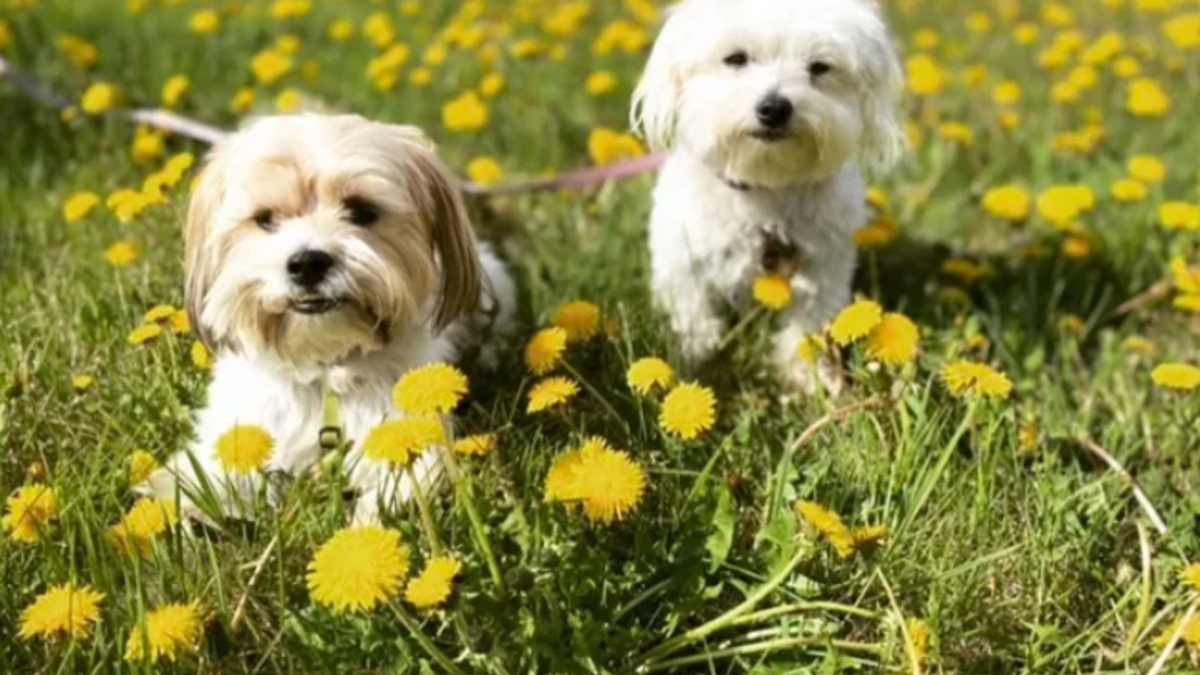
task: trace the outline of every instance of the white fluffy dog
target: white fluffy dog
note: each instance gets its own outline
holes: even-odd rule
[[[780,313],[774,355],[784,377],[807,390],[816,385],[809,371],[794,355],[801,337],[821,329],[849,300],[856,255],[851,234],[869,219],[860,164],[883,170],[896,161],[904,146],[895,110],[901,72],[885,26],[873,4],[863,0],[685,0],[671,10],[634,96],[633,122],[655,150],[670,150],[656,187],[650,234],[654,299],[667,311],[687,361],[703,362],[718,349],[727,326],[726,313],[747,306],[754,279],[770,271],[789,278],[794,301]]]
[[[267,469],[297,474],[312,468],[322,458],[318,438],[323,419],[323,386],[339,394],[344,438],[361,442],[376,424],[402,414],[392,406],[392,387],[409,369],[436,361],[452,361],[477,348],[483,359],[494,358],[495,341],[512,332],[515,297],[512,280],[490,250],[477,245],[456,184],[418,128],[372,122],[356,116],[299,115],[261,118],[219,144],[211,155],[192,198],[186,226],[186,297],[194,327],[217,354],[207,407],[197,413],[197,438],[190,452],[178,454],[149,481],[149,490],[169,498],[182,491],[188,506],[198,502],[197,494],[214,491],[227,515],[241,515],[262,478],[226,474],[214,455],[216,440],[236,424],[263,427],[276,441]],[[358,494],[356,520],[374,520],[380,507],[405,498],[411,487],[379,463],[361,458],[357,444],[346,459],[351,484]],[[438,473],[439,453],[426,452],[416,468],[423,480]]]

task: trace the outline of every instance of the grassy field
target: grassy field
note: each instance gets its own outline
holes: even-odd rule
[[[230,129],[245,114],[312,104],[425,127],[458,173],[493,178],[516,181],[610,160],[630,148],[599,129],[625,132],[628,100],[660,18],[647,1],[292,0],[0,0],[0,55],[77,104],[63,113],[0,87],[0,495],[43,484],[57,496],[57,513],[23,541],[7,526],[0,546],[0,673],[299,672],[626,673],[640,671],[791,673],[1200,673],[1200,573],[1180,576],[1199,555],[1200,396],[1185,364],[1200,365],[1200,234],[1200,141],[1193,112],[1200,103],[1200,3],[1175,0],[990,1],[888,0],[885,7],[908,66],[911,157],[897,173],[877,180],[877,219],[864,243],[857,292],[920,325],[920,353],[905,365],[877,364],[861,342],[841,349],[848,385],[837,399],[780,392],[764,362],[771,313],[756,309],[715,366],[694,375],[717,394],[717,423],[693,441],[667,433],[657,421],[662,395],[638,396],[625,381],[632,361],[655,354],[678,366],[673,340],[647,299],[649,176],[588,191],[472,200],[477,224],[514,265],[526,304],[526,337],[549,323],[561,302],[584,299],[601,307],[606,331],[570,346],[560,372],[582,382],[580,394],[564,407],[528,415],[527,394],[535,379],[516,350],[498,375],[475,375],[459,416],[462,433],[498,433],[499,447],[483,457],[460,457],[461,483],[431,504],[437,532],[464,566],[446,605],[429,612],[396,597],[369,612],[337,613],[311,599],[304,573],[316,550],[349,520],[335,481],[313,476],[283,483],[283,505],[252,522],[222,522],[197,534],[177,525],[148,540],[145,556],[119,549],[106,534],[136,502],[129,479],[132,454],[143,449],[160,461],[185,446],[207,379],[185,325],[135,347],[128,338],[151,307],[182,304],[180,223],[194,166],[168,194],[122,222],[103,202],[122,187],[137,190],[177,152],[205,153],[202,144],[142,131],[115,115],[94,115],[111,83],[119,105],[159,107],[169,78],[187,76],[176,111]],[[543,482],[555,457],[595,434],[626,450],[645,472],[646,494],[624,520],[606,525],[544,498]],[[23,635],[24,610],[52,587],[69,582],[101,592],[98,618],[74,639]],[[158,663],[128,655],[131,633],[167,603],[195,603],[203,628]],[[957,360],[989,364],[1013,382],[1010,396],[953,393],[940,373]],[[432,551],[415,509],[387,520],[409,547],[415,572]],[[488,114],[480,129],[459,130],[450,102],[473,90]],[[838,535],[868,525],[887,529],[874,545],[845,545]],[[77,221],[63,210],[76,193],[95,192],[101,203]],[[799,500],[840,513],[841,525],[794,513]]]

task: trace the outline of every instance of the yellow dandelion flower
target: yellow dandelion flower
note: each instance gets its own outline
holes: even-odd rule
[[[126,646],[124,657],[126,661],[148,660],[152,664],[162,660],[174,662],[181,651],[197,651],[204,623],[198,602],[187,604],[176,603],[163,606],[148,612],[143,625],[138,625],[133,628]]]
[[[659,423],[668,432],[686,439],[694,439],[701,433],[711,428],[715,420],[716,399],[713,390],[695,383],[682,383],[670,391],[663,400],[660,412]]]
[[[1161,387],[1189,391],[1200,387],[1200,368],[1184,363],[1165,363],[1157,366],[1150,375],[1154,383]]]
[[[499,163],[493,157],[478,157],[473,159],[468,163],[466,171],[469,179],[481,186],[486,187],[494,184],[500,180],[503,175],[503,171]]]
[[[37,637],[48,639],[60,636],[66,636],[76,640],[86,638],[90,633],[92,626],[100,621],[100,604],[104,596],[89,586],[77,586],[71,583],[65,583],[51,588],[22,611],[19,635],[22,639],[28,640]]]
[[[1059,185],[1044,190],[1038,197],[1037,204],[1039,212],[1043,218],[1052,224],[1061,226],[1071,222],[1093,207],[1095,202],[1094,195],[1088,186],[1072,185]]]
[[[1000,399],[1008,398],[1012,390],[1011,381],[1002,373],[985,364],[963,360],[959,360],[945,365],[941,371],[941,380],[955,395],[983,395]]]
[[[604,70],[593,72],[585,81],[585,91],[592,96],[602,96],[609,93],[615,89],[618,83],[616,76],[611,71]]]
[[[656,388],[666,389],[674,382],[674,372],[670,365],[661,359],[654,357],[644,357],[634,362],[629,368],[626,375],[626,379],[629,386],[641,395],[648,395]]]
[[[446,438],[444,425],[441,419],[434,415],[417,415],[388,420],[371,430],[362,444],[363,455],[370,459],[386,461],[399,466],[407,466],[412,459],[432,446],[444,444]]]
[[[5,512],[0,521],[0,526],[10,532],[10,537],[16,541],[31,543],[38,541],[40,533],[58,518],[58,510],[59,506],[56,494],[53,489],[41,484],[30,484],[19,488],[7,498]]]
[[[1125,339],[1122,344],[1124,349],[1127,351],[1147,356],[1153,356],[1157,353],[1157,349],[1152,341],[1142,336],[1134,335]]]
[[[792,300],[792,289],[788,279],[778,273],[767,273],[756,278],[753,285],[753,297],[758,303],[771,310],[780,310],[788,306]]]
[[[91,85],[86,89],[80,102],[80,108],[86,113],[93,115],[100,115],[111,109],[116,103],[118,92],[116,86],[106,82],[98,82]]]
[[[578,392],[578,385],[570,379],[565,377],[552,377],[541,380],[531,388],[528,397],[527,413],[539,412],[565,403],[572,399]]]
[[[85,374],[80,374],[72,377],[72,387],[78,392],[85,392],[93,386],[95,381],[92,376]]]
[[[158,462],[152,454],[145,450],[136,450],[131,455],[129,461],[128,478],[130,486],[135,486],[140,484],[149,478],[152,473],[159,468]]]
[[[230,100],[228,106],[231,112],[238,114],[242,114],[249,110],[254,104],[256,96],[253,89],[247,87],[238,89]]]
[[[177,311],[174,306],[167,304],[161,304],[153,307],[146,312],[143,317],[143,323],[148,324],[159,323],[167,320]]]
[[[1136,116],[1145,117],[1159,117],[1166,113],[1171,105],[1171,98],[1154,79],[1141,77],[1131,81],[1127,90],[1126,108]]]
[[[1159,221],[1165,228],[1192,231],[1200,230],[1200,206],[1182,201],[1169,201],[1159,206]]]
[[[190,350],[190,358],[194,366],[201,370],[210,370],[212,363],[211,355],[207,347],[201,341],[197,340],[192,343]]]
[[[74,223],[88,216],[100,202],[99,196],[92,192],[78,192],[71,195],[64,204],[63,211],[64,220],[68,223]]]
[[[805,363],[811,365],[816,364],[820,357],[829,351],[830,347],[824,335],[820,334],[811,334],[801,339],[798,344],[796,350],[796,357]]]
[[[301,102],[301,94],[296,88],[287,88],[279,93],[276,98],[274,103],[276,111],[282,114],[288,114],[293,113],[298,110]]]
[[[941,93],[945,86],[948,78],[942,66],[931,56],[927,54],[916,54],[908,59],[905,65],[909,90],[919,96],[932,96]]]
[[[145,344],[159,338],[163,333],[163,329],[158,324],[144,324],[134,329],[128,336],[127,341],[131,344],[137,346]]]
[[[405,591],[405,600],[417,608],[426,609],[443,604],[452,592],[452,582],[461,570],[461,564],[456,558],[449,556],[438,556],[429,560],[422,572],[409,582]]]
[[[837,513],[815,502],[809,501],[798,501],[794,507],[796,515],[807,525],[828,540],[840,557],[849,558],[855,551],[855,538],[853,533],[844,523]]]
[[[943,262],[941,272],[956,278],[965,285],[971,285],[994,275],[994,270],[988,263],[976,263],[970,260],[959,258],[952,258]]]
[[[525,364],[536,374],[541,375],[549,372],[556,368],[561,361],[569,336],[568,331],[558,326],[539,330],[527,343],[524,354]]]
[[[412,70],[409,75],[409,79],[410,83],[419,88],[426,87],[432,83],[434,76],[431,70],[425,67],[417,67]]]
[[[335,20],[328,26],[327,35],[332,42],[343,42],[349,39],[355,33],[355,25],[352,19],[343,17]]]
[[[984,209],[992,216],[1013,222],[1019,222],[1028,218],[1031,212],[1032,198],[1024,189],[1014,185],[1007,185],[989,189],[984,195],[982,203]]]
[[[460,131],[469,132],[481,130],[487,123],[489,116],[488,109],[478,94],[474,91],[469,91],[449,101],[443,108],[442,115],[443,124],[449,131]]]
[[[1200,293],[1200,267],[1194,268],[1190,267],[1182,257],[1176,257],[1169,263],[1169,268],[1175,288],[1184,293]]]
[[[1181,571],[1178,578],[1183,583],[1189,586],[1195,591],[1200,591],[1200,562],[1196,562],[1188,565]]]
[[[257,81],[268,86],[276,82],[289,72],[293,66],[291,58],[275,49],[267,49],[257,53],[251,62],[250,69]]]
[[[178,510],[174,502],[166,499],[156,498],[142,498],[137,501],[122,518],[120,525],[126,535],[134,539],[147,541],[162,533],[179,522]]]
[[[369,610],[397,594],[401,588],[409,569],[408,549],[400,543],[400,532],[373,525],[361,525],[339,531],[317,550],[308,567],[307,584],[311,597],[317,602],[339,611],[356,610]]]
[[[637,507],[645,490],[645,478],[641,467],[624,452],[613,450],[602,443],[592,443],[584,446],[580,451],[580,456],[569,492],[573,498],[581,500],[586,515],[590,520],[607,524],[620,520]]]
[[[191,325],[190,318],[187,312],[182,310],[177,310],[170,315],[167,319],[167,324],[170,328],[172,332],[178,335],[185,335],[191,331]]]
[[[139,252],[138,246],[132,242],[126,241],[120,241],[111,245],[105,252],[105,258],[108,263],[117,267],[127,266],[137,259]]]
[[[1161,182],[1166,177],[1166,166],[1159,158],[1149,155],[1137,155],[1129,159],[1127,163],[1127,169],[1131,177],[1143,183],[1154,183]]]
[[[501,74],[492,72],[485,75],[482,79],[479,86],[479,90],[482,96],[486,98],[493,98],[503,91],[505,84],[504,78]]]
[[[456,441],[453,446],[454,452],[458,454],[480,456],[491,452],[497,447],[497,438],[496,434],[475,434],[463,438]]]
[[[399,409],[408,413],[421,414],[447,413],[453,410],[468,392],[468,381],[466,375],[453,366],[443,363],[433,363],[408,371],[395,386],[393,393],[394,404]]]
[[[919,340],[919,332],[917,326],[907,317],[899,313],[887,313],[867,336],[866,345],[870,357],[891,365],[901,365],[912,361],[916,353]]]
[[[1137,202],[1145,199],[1148,193],[1147,186],[1139,180],[1131,178],[1122,178],[1113,182],[1111,189],[1111,194],[1116,201],[1123,202]]]
[[[905,626],[908,638],[908,645],[914,658],[920,663],[924,663],[927,659],[928,648],[930,637],[930,631],[928,626],[925,621],[915,618],[910,618],[906,620]]]
[[[1094,251],[1094,245],[1091,239],[1086,236],[1078,235],[1072,235],[1067,237],[1062,241],[1061,250],[1064,257],[1075,260],[1081,260],[1090,257]]]
[[[545,502],[568,501],[574,498],[574,487],[575,473],[582,459],[582,452],[578,450],[570,450],[559,455],[552,464],[546,476],[544,483],[544,498]],[[605,443],[599,439],[598,443]]]
[[[1161,26],[1161,32],[1177,47],[1185,50],[1200,48],[1200,12],[1191,12],[1177,15],[1166,21]]]
[[[1164,649],[1178,631],[1181,640],[1185,643],[1194,647],[1200,646],[1200,615],[1193,615],[1185,625],[1181,620],[1177,620],[1166,627],[1155,639],[1153,643],[1159,649]]]
[[[220,15],[216,10],[210,9],[193,12],[189,19],[189,27],[192,32],[203,35],[211,34],[217,31],[220,26]]]
[[[834,320],[830,328],[830,335],[839,345],[844,346],[856,341],[866,336],[882,321],[883,313],[879,304],[870,300],[859,300],[841,311]]]
[[[219,437],[215,445],[215,457],[226,471],[235,474],[248,474],[263,468],[270,459],[273,453],[275,442],[271,435],[261,426],[237,424]]]
[[[163,86],[161,94],[161,99],[164,107],[170,108],[175,107],[189,90],[191,85],[190,79],[185,75],[174,75],[167,79]]]
[[[645,154],[645,150],[638,139],[629,134],[620,133],[611,129],[601,127],[597,127],[590,132],[588,140],[588,152],[593,162],[598,166],[603,166],[611,164],[622,159],[635,158]]]
[[[599,332],[601,310],[596,304],[586,301],[574,301],[561,304],[555,311],[552,318],[552,322],[554,326],[566,331],[568,342],[575,342],[587,340],[595,336]]]

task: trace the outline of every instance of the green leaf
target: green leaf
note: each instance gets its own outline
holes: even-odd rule
[[[706,549],[709,555],[709,572],[716,571],[727,559],[732,546],[737,517],[736,502],[727,486],[719,482],[716,492],[717,499],[715,508],[712,516],[710,533],[706,540]]]

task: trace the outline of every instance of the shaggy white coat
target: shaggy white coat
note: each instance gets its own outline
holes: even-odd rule
[[[712,357],[720,345],[731,313],[749,311],[753,280],[766,272],[782,273],[790,282],[794,300],[778,317],[774,357],[783,378],[807,390],[817,384],[808,367],[795,356],[801,337],[820,329],[848,302],[856,258],[852,234],[869,219],[861,165],[884,170],[898,159],[904,144],[894,105],[900,85],[900,68],[886,29],[873,4],[863,0],[685,0],[670,11],[634,97],[633,122],[654,148],[669,153],[655,189],[649,240],[652,257],[652,291],[657,303],[667,312],[685,358],[694,365]],[[783,129],[767,129],[755,110],[770,96],[785,98],[794,111]],[[767,263],[782,248],[790,252],[779,265]]]

